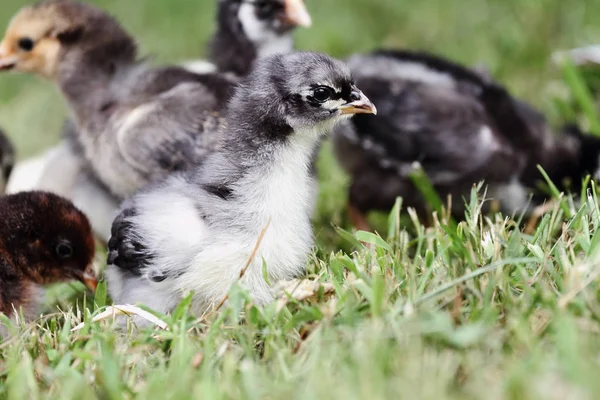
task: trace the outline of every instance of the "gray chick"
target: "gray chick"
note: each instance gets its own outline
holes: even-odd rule
[[[0,128],[0,196],[4,193],[6,185],[8,181],[15,162],[15,153],[14,148],[12,144],[8,138]]]
[[[275,55],[257,63],[256,68],[237,89],[226,111],[226,126],[223,131],[224,143],[220,150],[207,157],[202,164],[187,172],[175,174],[146,188],[124,203],[121,214],[114,222],[109,247],[107,280],[111,296],[118,304],[142,303],[162,312],[169,312],[187,292],[194,292],[194,309],[202,313],[224,297],[244,267],[248,265],[241,281],[258,304],[264,304],[273,299],[263,275],[263,261],[269,278],[272,282],[295,277],[303,273],[308,254],[313,244],[313,235],[310,220],[310,167],[311,157],[322,136],[331,131],[336,124],[355,114],[376,112],[375,106],[355,87],[346,65],[323,54],[299,52],[286,55]]]
[[[91,5],[64,0],[52,0],[24,8],[12,19],[0,48],[0,69],[34,73],[53,80],[60,88],[68,103],[78,128],[78,139],[94,173],[116,198],[127,198],[148,183],[196,164],[218,144],[213,133],[221,122],[217,112],[229,98],[234,82],[219,74],[197,75],[179,67],[167,67],[153,68],[138,60],[136,44],[115,19]]]

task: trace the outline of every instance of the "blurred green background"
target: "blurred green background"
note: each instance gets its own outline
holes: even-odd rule
[[[425,49],[447,56],[469,65],[483,64],[500,80],[506,83],[515,94],[522,96],[544,109],[556,121],[549,95],[559,73],[549,62],[550,53],[556,50],[600,41],[600,2],[596,0],[462,0],[458,1],[438,0],[409,1],[405,0],[305,0],[314,20],[313,28],[297,30],[297,48],[322,51],[338,57],[383,46]],[[108,10],[120,19],[124,25],[139,41],[143,54],[153,55],[156,63],[169,63],[203,56],[206,43],[214,28],[215,0],[97,0],[92,2]],[[0,124],[16,142],[20,157],[31,155],[55,142],[65,113],[64,103],[52,84],[35,77],[12,74],[0,74]],[[0,19],[3,29],[16,11],[30,2],[20,0],[1,0]]]

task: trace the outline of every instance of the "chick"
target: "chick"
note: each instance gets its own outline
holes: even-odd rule
[[[216,143],[212,132],[217,130],[220,120],[217,112],[229,98],[234,82],[218,74],[198,75],[178,67],[153,68],[138,61],[136,44],[115,19],[93,6],[68,0],[52,0],[23,8],[11,21],[0,47],[0,70],[12,70],[37,74],[52,80],[58,85],[70,108],[78,130],[77,138],[94,173],[116,198],[128,198],[140,188],[175,171],[183,170],[200,162]]]
[[[273,299],[263,275],[263,261],[269,278],[273,282],[302,275],[313,240],[310,218],[311,157],[322,136],[331,130],[335,124],[359,113],[376,113],[375,107],[355,86],[345,65],[324,55],[315,53],[293,53],[286,55],[275,55],[258,62],[256,68],[237,89],[226,111],[226,127],[223,132],[223,146],[197,167],[185,173],[175,174],[161,182],[151,185],[124,203],[121,215],[115,220],[109,245],[107,280],[111,296],[118,304],[143,303],[159,311],[169,312],[188,290],[194,292],[194,307],[199,312],[204,311],[223,297],[246,266],[241,283],[246,286],[257,303],[263,304]]]
[[[34,318],[38,313],[44,285],[72,280],[79,280],[92,290],[96,288],[97,282],[92,264],[95,250],[94,238],[87,218],[67,200],[53,194],[44,192],[24,192],[0,198],[0,312],[11,317],[21,309],[27,319]]]
[[[369,229],[364,215],[371,210],[389,211],[398,196],[403,197],[405,206],[413,207],[423,214],[427,206],[409,177],[416,163],[420,164],[442,198],[452,194],[453,214],[460,219],[464,214],[464,199],[474,184],[484,179],[490,187],[488,195],[500,201],[504,211],[511,213],[523,209],[527,204],[531,190],[542,177],[537,168],[538,163],[551,172],[551,178],[558,180],[569,178],[574,183],[587,173],[595,173],[599,157],[586,161],[583,156],[585,151],[581,137],[573,134],[555,137],[545,117],[531,106],[511,96],[505,88],[482,74],[430,54],[405,51],[378,51],[371,54],[354,56],[348,61],[358,84],[379,107],[378,117],[360,116],[338,128],[334,134],[334,147],[339,161],[352,178],[349,199],[354,224],[360,229]]]
[[[0,194],[1,196],[4,192],[15,163],[15,155],[14,148],[12,144],[8,138],[1,129],[0,131]]]
[[[313,22],[302,0],[260,0],[256,1],[238,0],[220,0],[218,3],[217,28],[210,46],[210,57],[219,72],[230,72],[238,76],[246,76],[251,69],[255,60],[263,58],[276,53],[290,53],[293,49],[293,43],[292,32],[297,26],[310,27]]]

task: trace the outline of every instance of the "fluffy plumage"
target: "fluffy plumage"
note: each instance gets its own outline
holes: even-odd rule
[[[460,216],[463,211],[463,197],[468,194],[473,184],[485,179],[492,189],[490,193],[503,202],[507,211],[511,213],[528,201],[528,188],[533,187],[541,177],[535,165],[542,164],[558,182],[568,177],[575,181],[588,172],[594,173],[598,167],[597,156],[588,161],[583,144],[594,140],[575,133],[556,138],[543,115],[525,103],[512,97],[504,87],[481,74],[446,60],[428,54],[403,51],[379,51],[371,54],[355,56],[348,61],[357,83],[379,107],[378,117],[359,116],[335,131],[334,144],[338,159],[351,176],[350,203],[359,217],[354,221],[364,229],[365,222],[361,215],[372,209],[390,210],[397,196],[402,196],[406,205],[425,212],[425,203],[408,177],[417,161],[421,165],[442,197],[452,194],[455,215]],[[513,198],[513,194],[505,189],[510,185],[522,188],[519,200]]]
[[[356,113],[375,112],[374,106],[354,85],[345,64],[313,52],[273,56],[261,62],[237,90],[226,112],[226,127],[223,132],[223,146],[196,168],[188,172],[174,175],[145,189],[124,204],[122,212],[113,225],[113,235],[110,240],[107,276],[111,296],[119,303],[143,303],[166,313],[189,291],[195,292],[194,305],[199,313],[224,297],[246,263],[252,260],[241,282],[249,289],[256,303],[263,304],[271,300],[269,288],[262,274],[264,261],[269,278],[273,281],[290,278],[302,274],[308,253],[313,243],[310,215],[311,178],[309,170],[312,155],[321,137],[337,123]],[[251,256],[263,229],[267,229],[255,255]]]
[[[94,238],[87,218],[67,200],[49,193],[39,192],[24,192],[0,198],[0,312],[12,317],[14,309],[18,311],[22,306],[24,314],[27,318],[33,318],[38,311],[41,287],[48,284],[72,280],[79,280],[95,291],[96,281],[92,264],[95,248]]]
[[[0,196],[4,193],[5,189],[14,166],[15,160],[15,155],[14,148],[12,144],[8,138],[0,128]]]
[[[215,144],[211,132],[216,130],[219,123],[218,111],[228,99],[234,83],[225,77],[217,74],[198,75],[178,67],[152,68],[138,61],[135,42],[112,17],[90,5],[64,0],[53,0],[24,8],[12,19],[0,48],[0,68],[40,74],[55,81],[67,100],[78,128],[78,140],[96,176],[118,198],[126,198],[148,183],[198,163]],[[31,48],[23,49],[23,40],[32,41]]]

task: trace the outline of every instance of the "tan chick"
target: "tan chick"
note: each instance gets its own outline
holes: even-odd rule
[[[92,5],[65,0],[52,0],[21,9],[10,23],[0,47],[0,70],[25,72],[42,76],[56,83],[67,101],[77,128],[77,139],[94,173],[117,199],[127,198],[148,183],[197,164],[216,146],[218,141],[215,135],[220,119],[217,112],[228,99],[234,83],[220,74],[195,74],[179,67],[162,67],[154,68],[139,60],[136,43],[114,18]]]

